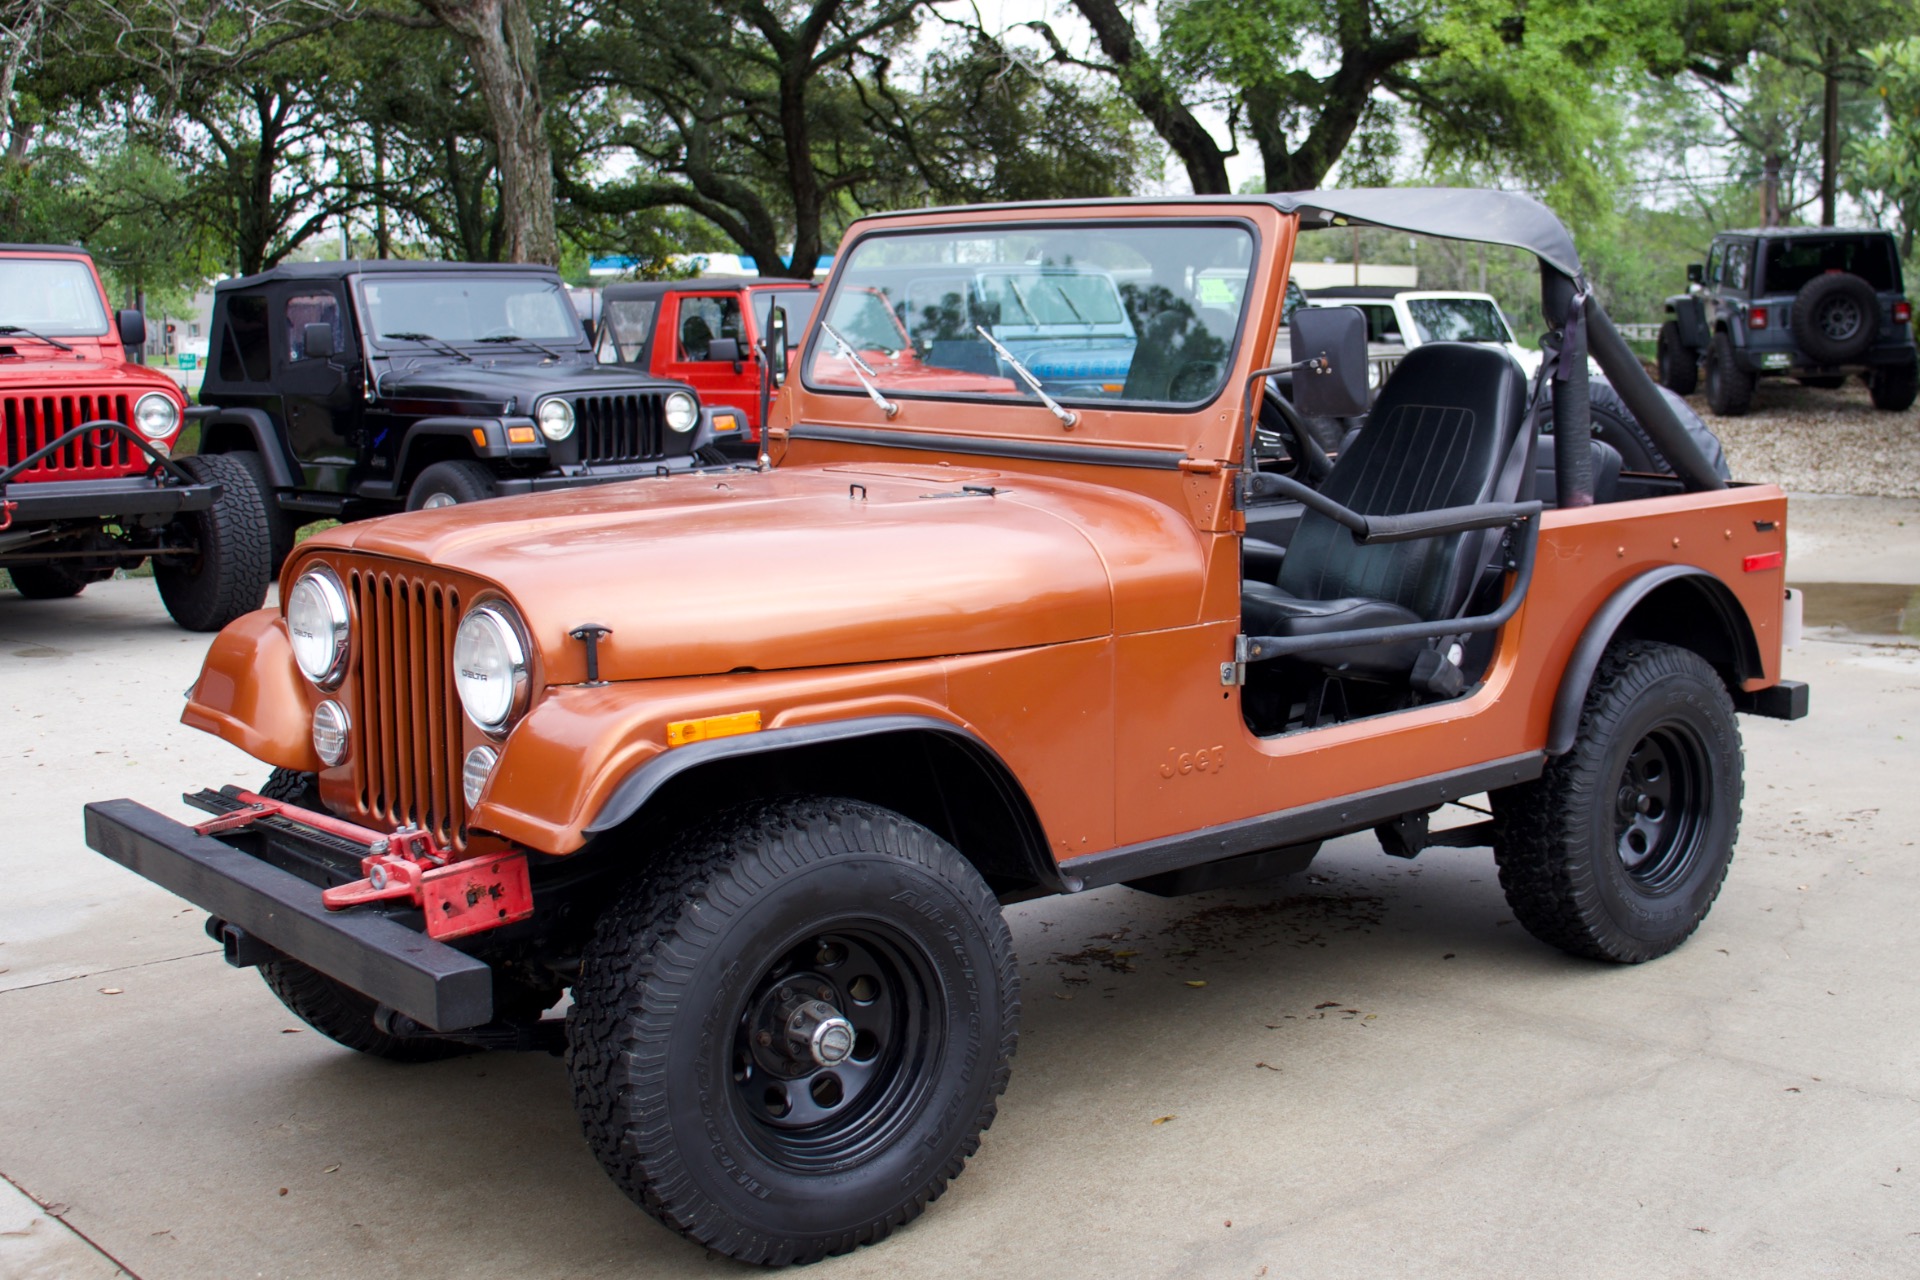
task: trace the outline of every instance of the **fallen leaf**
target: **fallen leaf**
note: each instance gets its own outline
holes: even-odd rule
[[[1065,1001],[1069,1001],[1074,998],[1070,993],[1054,992],[1054,998]]]
[[[1208,983],[1204,980],[1187,980],[1184,984],[1192,988],[1204,988]]]
[[[278,1188],[278,1195],[285,1198],[289,1193],[289,1189],[285,1187]]]
[[[283,1028],[280,1034],[300,1034],[302,1029],[298,1028]]]
[[[107,995],[116,995],[124,993],[124,989],[116,987],[105,987],[99,989],[100,994]]]
[[[1378,1015],[1376,1014],[1366,1014],[1362,1020],[1365,1021],[1375,1020]]]
[[[1280,1072],[1281,1069],[1262,1061],[1255,1064],[1256,1068],[1270,1070],[1268,1071]]]
[[[1688,1228],[1688,1230],[1704,1234],[1709,1234],[1711,1233],[1710,1229],[1703,1226],[1696,1226]]]
[[[1801,1092],[1801,1088],[1789,1086],[1784,1091],[1797,1093]]]
[[[338,1171],[341,1166],[337,1164],[336,1165],[330,1166],[323,1170],[324,1173],[332,1173]]]
[[[70,1211],[70,1205],[57,1202],[45,1205],[45,1211],[49,1216],[57,1218],[61,1217]]]
[[[1332,1001],[1327,1001],[1316,1004],[1315,1009],[1322,1009],[1338,1007],[1340,1002]]]
[[[1224,1220],[1224,1226],[1227,1228],[1231,1228],[1232,1224],[1231,1219],[1226,1219],[1228,1220]]]
[[[1450,960],[1455,958],[1455,953],[1445,953],[1441,958],[1444,960]]]
[[[1113,953],[1116,959],[1125,959],[1137,956],[1141,953],[1136,950],[1121,950]]]
[[[163,1229],[149,1233],[150,1235],[156,1237],[170,1234],[171,1229]]]
[[[1156,1118],[1151,1122],[1153,1126],[1158,1126],[1163,1125],[1177,1118],[1175,1115],[1170,1114]]]

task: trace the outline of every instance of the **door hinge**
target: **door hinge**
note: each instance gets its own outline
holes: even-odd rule
[[[1220,664],[1220,683],[1224,686],[1243,686],[1246,682],[1246,672],[1250,646],[1249,638],[1243,634],[1235,636],[1234,648],[1235,660]]]

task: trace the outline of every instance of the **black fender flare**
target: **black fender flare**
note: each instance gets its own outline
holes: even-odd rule
[[[894,735],[935,735],[964,753],[990,783],[1021,843],[1020,859],[1033,881],[1057,892],[1065,888],[1044,831],[1028,797],[1011,769],[980,737],[964,727],[929,716],[890,714],[711,739],[668,750],[635,768],[620,783],[584,830],[591,837],[609,832],[636,816],[670,781],[717,762]]]
[[[1709,344],[1711,336],[1707,329],[1703,302],[1699,297],[1688,294],[1670,296],[1666,301],[1666,310],[1674,317],[1682,344],[1695,351],[1704,351]]]
[[[201,426],[201,452],[209,452],[204,445],[214,428],[238,428],[251,438],[255,450],[261,457],[271,484],[277,489],[300,489],[303,477],[272,417],[264,410],[247,407],[193,406],[187,410],[187,419]],[[235,450],[223,448],[211,452],[231,452]]]
[[[1760,675],[1763,669],[1753,629],[1736,597],[1714,574],[1693,565],[1667,565],[1641,573],[1617,589],[1590,618],[1564,669],[1554,701],[1545,748],[1549,758],[1563,755],[1572,749],[1587,693],[1602,656],[1632,612],[1658,590],[1681,584],[1695,592],[1703,607],[1721,623],[1725,654],[1731,659],[1722,675],[1733,676],[1732,688],[1738,696],[1738,681]]]
[[[510,456],[521,457],[546,456],[545,439],[536,434],[537,445],[512,448],[507,444],[506,427],[535,425],[532,418],[477,416],[448,416],[423,418],[407,426],[395,466],[396,478],[403,479],[403,488],[410,480],[414,448],[418,440],[427,437],[457,437],[463,442],[469,456],[477,460],[500,460]],[[490,442],[486,447],[475,446],[471,432],[477,427],[485,429]]]

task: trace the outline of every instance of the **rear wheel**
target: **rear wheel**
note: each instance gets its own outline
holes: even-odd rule
[[[65,564],[50,562],[12,567],[8,571],[15,589],[24,598],[39,600],[64,599],[76,596],[100,576]]]
[[[1679,395],[1690,395],[1698,388],[1699,354],[1682,342],[1677,321],[1666,321],[1660,327],[1657,344],[1657,360],[1660,382]]]
[[[263,604],[271,579],[271,541],[265,500],[247,466],[230,455],[199,455],[180,459],[178,464],[198,482],[219,484],[222,493],[209,509],[178,517],[173,529],[173,544],[190,546],[191,554],[155,556],[154,575],[164,605],[179,625],[190,631],[215,631]]]
[[[407,510],[429,509],[491,499],[496,493],[495,478],[490,470],[479,462],[468,460],[455,460],[436,463],[424,469],[417,478],[408,493]]]
[[[1740,368],[1736,362],[1736,355],[1728,334],[1723,330],[1714,335],[1707,362],[1707,394],[1710,408],[1718,416],[1742,416],[1748,411],[1755,386],[1755,375]]]
[[[1007,1083],[1018,1015],[1018,980],[1010,939],[992,892],[952,845],[898,814],[849,800],[789,799],[750,805],[692,834],[607,908],[587,949],[570,1014],[569,1066],[577,1109],[590,1144],[611,1178],[648,1213],[687,1236],[733,1258],[764,1265],[808,1262],[879,1240],[915,1216],[962,1170]]]
[[[1869,373],[1868,382],[1871,399],[1876,409],[1884,411],[1904,411],[1912,406],[1920,389],[1920,367],[1910,363],[1903,365],[1877,366]]]
[[[1494,793],[1494,849],[1502,886],[1516,918],[1536,937],[1573,955],[1636,964],[1670,952],[1695,931],[1719,892],[1733,853],[1741,810],[1743,757],[1731,699],[1715,670],[1696,653],[1670,645],[1630,640],[1609,650],[1593,677],[1572,751],[1549,762],[1541,779]]]

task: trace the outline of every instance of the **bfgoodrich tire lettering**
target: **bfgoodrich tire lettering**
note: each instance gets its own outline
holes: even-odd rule
[[[791,799],[747,806],[691,834],[623,892],[599,921],[574,990],[568,1057],[576,1104],[588,1141],[612,1179],[648,1213],[690,1238],[738,1260],[764,1264],[808,1262],[881,1239],[936,1198],[975,1150],[1008,1079],[1018,1017],[1018,983],[1010,939],[991,891],[957,851],[921,826],[887,810],[843,800]],[[834,977],[849,940],[868,949],[858,973],[920,975],[902,983],[901,1036],[894,1045],[858,1040],[852,1055],[882,1065],[813,1106],[801,1128],[781,1127],[779,1109],[755,1102],[753,1087],[833,1074],[797,1046],[786,1051],[761,1014],[819,993],[869,1037],[853,1005],[880,1006],[887,986]],[[786,1052],[793,1069],[783,1075],[767,1053]]]
[[[1691,935],[1713,904],[1732,857],[1741,812],[1743,758],[1732,702],[1716,671],[1696,653],[1670,645],[1631,641],[1610,648],[1593,677],[1573,751],[1550,762],[1540,780],[1494,793],[1494,849],[1503,888],[1515,916],[1534,936],[1573,955],[1635,964],[1668,953]]]

